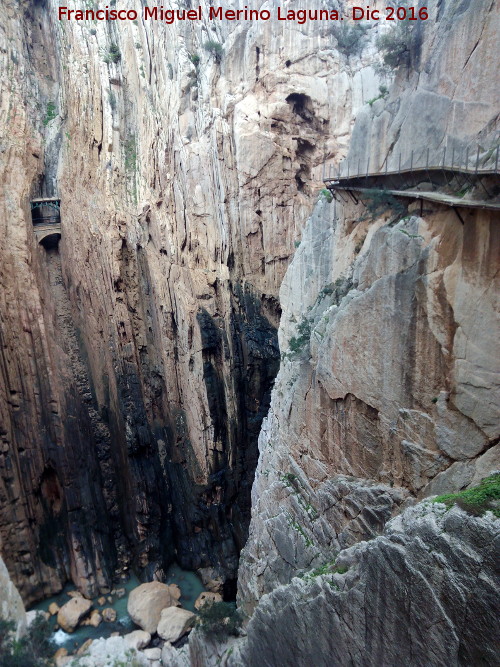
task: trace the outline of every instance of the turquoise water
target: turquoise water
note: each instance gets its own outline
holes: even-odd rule
[[[199,577],[193,572],[182,570],[178,565],[174,564],[167,570],[165,583],[169,584],[174,583],[180,587],[181,593],[180,602],[183,608],[193,612],[195,611],[194,604],[197,598],[205,589]]]
[[[115,623],[102,622],[96,629],[92,626],[79,626],[71,635],[61,630],[54,631],[54,639],[58,647],[65,647],[71,654],[75,651],[88,639],[107,638],[114,632],[118,632],[123,635],[137,628],[127,613],[128,593],[142,583],[132,574],[129,580],[116,585],[117,589],[125,588],[126,593],[121,599],[112,596],[112,603],[107,598],[111,596],[106,595],[106,601],[104,605],[98,605],[97,600],[93,600],[93,609],[101,610],[105,608],[113,608],[117,613],[117,619]],[[195,573],[183,570],[178,565],[174,564],[167,571],[165,583],[169,584],[174,583],[178,585],[181,590],[180,602],[183,607],[194,612],[194,603],[199,594],[204,590],[203,584]],[[69,600],[68,592],[76,589],[73,584],[68,584],[60,594],[45,600],[33,606],[32,609],[47,611],[50,604],[55,601],[60,607]],[[56,624],[56,615],[49,619],[54,628]]]

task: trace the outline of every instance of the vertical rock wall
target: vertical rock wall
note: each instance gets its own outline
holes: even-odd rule
[[[132,564],[157,577],[173,557],[189,568],[213,565],[230,582],[236,575],[239,551],[246,538],[258,435],[279,361],[276,330],[280,314],[277,291],[316,193],[312,169],[326,157],[344,153],[355,110],[378,89],[370,64],[372,34],[367,35],[364,58],[340,54],[332,27],[204,21],[200,24],[58,22],[56,2],[6,2],[2,29],[2,178],[4,182],[1,260],[1,522],[4,558],[26,601],[57,591],[68,577],[92,594]],[[58,250],[48,252],[34,241],[29,210],[30,196],[60,196],[62,235]],[[221,60],[203,48],[209,39],[224,45]],[[126,4],[140,10],[140,2]]]
[[[498,264],[500,237],[496,211],[461,211],[463,223],[451,208],[414,204],[399,215],[388,202],[374,215],[362,201],[356,204],[345,196],[343,202],[318,202],[280,289],[282,310],[279,338],[283,359],[259,442],[260,456],[254,487],[250,536],[243,552],[239,575],[240,604],[250,612],[261,597],[297,574],[321,566],[346,546],[378,535],[389,518],[419,497],[459,490],[477,482],[492,470],[499,469]],[[462,147],[473,140],[486,150],[498,144],[498,108],[494,101],[496,68],[485,66],[493,56],[492,39],[498,28],[498,3],[484,2],[476,4],[436,3],[430,9],[434,26],[419,43],[419,58],[410,69],[399,69],[389,96],[360,111],[354,125],[348,160],[381,166],[386,157],[446,144]],[[477,108],[476,81],[482,80],[481,110]]]

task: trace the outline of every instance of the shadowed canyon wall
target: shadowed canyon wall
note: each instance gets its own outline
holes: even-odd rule
[[[313,200],[312,169],[326,157],[344,153],[354,110],[377,91],[377,81],[367,59],[350,60],[338,51],[336,37],[330,27],[265,25],[206,21],[196,24],[58,22],[55,2],[7,2],[2,27],[2,161],[3,200],[1,264],[1,518],[2,554],[26,602],[58,590],[69,576],[91,595],[133,565],[158,578],[174,556],[185,568],[212,567],[229,582],[235,579],[239,552],[246,539],[250,514],[250,491],[257,459],[257,439],[279,363],[277,332],[280,312],[277,292]],[[57,249],[45,250],[33,237],[29,198],[56,195],[61,199],[62,238]],[[221,60],[202,47],[211,38],[225,45]],[[330,107],[332,97],[341,101],[333,116]]]
[[[453,608],[441,632],[456,631],[460,609],[487,616],[490,600],[492,518],[467,519],[460,535],[460,511],[448,517],[410,507],[425,496],[467,487],[498,467],[497,287],[499,246],[497,215],[480,209],[461,214],[437,205],[411,206],[399,214],[389,206],[371,216],[362,202],[329,202],[317,194],[322,161],[347,159],[376,168],[400,152],[481,144],[483,152],[498,145],[498,111],[495,93],[498,2],[429,2],[430,24],[417,31],[406,68],[377,74],[376,23],[367,28],[359,53],[347,53],[335,26],[319,24],[237,23],[88,25],[56,21],[54,2],[8,3],[2,31],[2,178],[4,182],[0,273],[1,549],[12,577],[27,602],[59,589],[69,577],[91,595],[132,566],[158,578],[172,558],[191,569],[211,567],[210,576],[223,576],[230,595],[238,572],[239,602],[253,617],[232,664],[290,664],[284,644],[302,665],[317,664],[333,651],[329,626],[318,653],[304,638],[317,636],[316,618],[338,618],[338,664],[354,664],[350,651],[356,645],[359,664],[393,663],[403,653],[383,654],[384,644],[411,646],[405,660],[423,665],[429,656],[418,632],[427,608],[411,616],[399,583],[411,574],[420,582],[432,569],[424,554],[435,549],[447,569],[461,571],[453,554],[462,550],[485,570],[476,590],[485,592],[484,606],[454,606],[449,601],[468,587],[443,579],[432,586]],[[47,250],[35,241],[28,207],[31,196],[60,196],[62,235],[58,248]],[[364,613],[379,609],[388,617],[383,633],[370,635],[374,650],[366,657]],[[456,664],[475,658],[471,632],[438,659]],[[298,582],[296,577],[336,560],[351,574]],[[379,606],[384,587],[373,572],[385,572],[392,603]],[[407,639],[396,634],[401,617],[411,619]],[[222,55],[203,48],[209,39],[224,45]],[[439,599],[433,607],[432,622],[441,623]],[[368,610],[349,621],[353,604]],[[385,564],[392,557],[400,564],[396,572]],[[444,644],[438,629],[431,646]],[[199,662],[194,638],[191,662]],[[425,600],[424,586],[414,600]]]
[[[319,201],[303,233],[302,240],[281,286],[280,301],[283,311],[279,333],[283,360],[273,393],[271,408],[260,435],[260,457],[254,485],[250,536],[242,555],[239,578],[240,603],[250,612],[259,598],[298,574],[330,562],[341,549],[379,534],[388,519],[419,498],[458,490],[477,483],[492,470],[499,469],[498,265],[500,238],[497,211],[463,210],[462,222],[454,209],[406,201],[405,211],[397,213],[389,202],[369,213],[369,196],[357,204],[345,194],[338,202]],[[400,68],[388,96],[362,109],[356,117],[348,157],[352,164],[369,162],[383,172],[385,156],[425,153],[428,146],[461,148],[478,140],[484,153],[498,145],[499,134],[495,79],[498,59],[494,43],[499,26],[498,2],[474,3],[436,3],[431,7],[435,30],[427,30],[412,66]]]

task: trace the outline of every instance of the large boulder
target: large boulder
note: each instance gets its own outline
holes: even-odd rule
[[[141,630],[137,630],[127,634],[123,637],[126,642],[130,647],[138,650],[147,647],[151,640],[151,633]]]
[[[49,614],[52,616],[56,615],[59,611],[60,607],[59,606],[56,602],[53,602],[49,605],[48,610]]]
[[[156,632],[161,613],[163,609],[176,605],[180,597],[180,591],[176,585],[168,585],[158,582],[144,583],[130,592],[127,605],[127,611],[134,622],[144,630],[152,635]]]
[[[57,616],[57,623],[63,630],[69,633],[72,633],[78,625],[80,621],[89,611],[92,606],[92,602],[82,597],[74,597],[62,606],[59,610]]]
[[[196,619],[196,615],[184,609],[176,607],[170,607],[162,610],[157,630],[159,636],[166,641],[171,642],[175,642],[192,628]]]
[[[138,667],[151,667],[150,661],[139,652],[129,646],[122,637],[115,636],[106,639],[102,638],[95,640],[90,646],[85,655],[74,657],[69,664],[70,667],[109,667],[112,665],[124,665]]]

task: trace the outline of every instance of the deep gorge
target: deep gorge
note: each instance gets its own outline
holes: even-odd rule
[[[228,645],[206,642],[198,629],[192,633],[188,649],[169,656],[171,665],[328,665],[463,664],[493,664],[493,642],[481,620],[495,609],[492,562],[499,523],[492,513],[475,517],[456,508],[446,515],[422,501],[432,496],[468,490],[499,469],[498,292],[498,169],[476,176],[494,162],[499,143],[496,42],[499,25],[498,2],[429,2],[429,21],[415,25],[399,63],[384,67],[380,36],[391,31],[377,22],[358,27],[289,22],[202,21],[171,24],[141,19],[142,2],[129,2],[140,18],[129,22],[59,22],[53,0],[6,2],[0,36],[2,82],[0,168],[3,184],[0,262],[0,553],[25,606],[59,593],[69,581],[91,599],[110,592],[132,571],[143,581],[163,581],[172,562],[199,574],[205,583],[220,581],[224,600],[238,600],[248,633]],[[475,159],[476,175],[465,182],[452,175],[418,177],[410,188],[454,197],[455,204],[324,187],[323,164],[382,174],[399,163],[399,172],[429,160],[429,153],[450,167]],[[39,243],[29,203],[46,197],[60,200],[60,233]],[[459,605],[472,561],[484,572],[473,599]],[[441,609],[445,621],[428,642],[418,635],[425,614],[439,626]],[[411,612],[399,597],[403,579],[411,584],[419,612]],[[441,553],[443,578],[436,577],[425,550]],[[331,11],[350,12],[353,2],[332,2]],[[358,611],[346,622],[354,606],[377,620],[371,627]],[[459,614],[478,616],[466,632]],[[408,634],[403,640],[396,629],[402,617]],[[419,587],[421,578],[432,582],[426,594]],[[325,620],[335,614],[334,633]],[[392,176],[391,191],[402,185]]]

